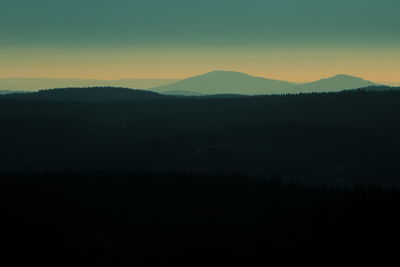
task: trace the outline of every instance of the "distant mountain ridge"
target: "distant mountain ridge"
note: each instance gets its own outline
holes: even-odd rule
[[[360,78],[342,74],[308,83],[298,84],[284,81],[276,80],[253,76],[238,72],[224,71],[215,71],[183,80],[167,85],[149,89],[160,93],[167,92],[187,92],[191,92],[195,95],[233,94],[252,95],[282,94],[295,93],[320,92],[333,92],[351,89],[356,89],[366,87],[379,85],[375,83]]]
[[[335,92],[383,85],[357,77],[341,74],[311,82],[301,84],[249,75],[244,73],[231,71],[214,71],[200,75],[181,80],[173,80],[125,79],[112,81],[92,80],[44,79],[0,79],[0,88],[9,89],[1,84],[12,84],[16,81],[21,86],[21,90],[26,91],[33,88],[41,89],[54,88],[93,87],[99,88],[109,87],[138,88],[156,92],[164,95],[185,96],[226,95],[260,95],[285,94]],[[68,86],[57,87],[50,84],[68,83]],[[9,90],[5,90],[2,94],[10,94]],[[42,84],[45,82],[46,86]],[[152,87],[149,85],[156,85]]]
[[[333,92],[352,89],[355,89],[377,85],[376,83],[369,81],[360,78],[342,74],[340,74],[335,76],[327,78],[312,82],[302,84],[293,86],[290,90],[290,93],[298,93],[319,92]]]
[[[112,87],[90,87],[86,88],[63,88],[43,90],[36,92],[25,93],[9,94],[4,95],[0,98],[6,99],[25,100],[35,100],[66,101],[100,102],[111,101],[127,101],[141,99],[149,99],[160,98],[164,96],[155,92],[144,90],[138,90],[126,88]]]
[[[85,87],[123,87],[128,88],[147,89],[158,86],[169,84],[178,81],[174,79],[127,79],[109,80],[87,79],[68,79],[46,78],[7,78],[5,79],[0,79],[0,88],[6,90],[29,91],[36,91],[44,89],[55,88]]]
[[[289,82],[258,77],[238,72],[228,71],[214,71],[202,75],[196,76],[167,85],[149,89],[160,93],[164,92],[173,91],[185,91],[194,92],[197,94],[242,94],[249,95],[268,94],[279,93],[288,88],[292,87],[294,84]]]

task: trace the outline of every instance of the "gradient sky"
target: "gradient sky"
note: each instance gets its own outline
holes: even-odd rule
[[[0,0],[0,78],[15,77],[92,78],[107,79],[130,78],[182,78],[218,69],[239,71],[266,77],[296,81],[308,81],[340,73],[353,75],[376,81],[400,81],[400,37],[399,0],[192,0]]]

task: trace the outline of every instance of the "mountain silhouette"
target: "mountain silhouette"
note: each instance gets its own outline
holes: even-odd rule
[[[228,95],[258,95],[281,94],[311,93],[316,92],[333,92],[378,86],[385,86],[364,79],[342,74],[312,82],[300,84],[254,76],[239,72],[229,71],[214,71],[205,74],[196,76],[182,80],[162,79],[125,79],[108,81],[108,80],[63,79],[23,78],[18,78],[0,79],[0,88],[8,90],[0,90],[0,95],[9,94],[18,92],[11,90],[20,90],[19,92],[37,90],[47,88],[81,88],[97,88],[97,90],[108,88],[139,88],[154,91],[164,95],[185,96]],[[40,95],[24,95],[24,97],[34,97],[45,98],[43,91]],[[381,87],[380,90],[391,90],[390,87],[386,88]],[[47,94],[55,94],[56,92],[47,92],[46,97],[51,97]],[[115,95],[114,91],[108,92]],[[78,92],[72,92],[74,96]],[[57,91],[58,96],[61,93]]]
[[[373,82],[360,78],[342,74],[340,74],[335,76],[308,83],[297,85],[292,87],[289,93],[297,93],[320,92],[332,92],[346,90],[351,89],[355,89],[372,86],[377,85]]]
[[[361,78],[342,74],[312,82],[300,84],[296,84],[284,81],[276,80],[253,76],[239,72],[225,71],[214,71],[212,72],[182,80],[168,85],[152,88],[151,90],[162,93],[178,95],[197,95],[234,94],[251,95],[301,93],[320,92],[333,92],[345,90],[356,89],[379,85],[375,83]]]
[[[289,82],[269,79],[265,78],[252,76],[244,73],[229,71],[215,71],[186,79],[168,85],[152,88],[151,90],[162,93],[162,92],[175,91],[186,91],[195,92],[199,94],[244,94],[248,95],[269,94],[280,93],[284,90],[293,86],[293,84]]]
[[[86,88],[65,88],[42,90],[38,92],[22,93],[13,94],[9,94],[2,96],[3,98],[21,100],[29,99],[36,100],[66,101],[77,101],[92,102],[115,101],[126,101],[140,99],[144,99],[159,98],[164,96],[157,93],[150,91],[130,89],[126,88],[112,87],[90,87]]]

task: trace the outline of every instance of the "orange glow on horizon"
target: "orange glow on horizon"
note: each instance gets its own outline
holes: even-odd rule
[[[373,81],[400,81],[400,50],[396,48],[386,49],[309,49],[280,49],[276,48],[206,49],[199,48],[181,49],[122,48],[118,49],[23,49],[19,49],[0,49],[0,78],[19,77],[25,77],[88,79],[114,80],[119,79],[182,79],[216,70],[236,71],[267,78],[297,82],[307,82],[339,74],[347,74]]]

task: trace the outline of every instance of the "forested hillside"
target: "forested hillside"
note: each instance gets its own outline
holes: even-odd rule
[[[400,167],[398,153],[400,149],[400,123],[400,92],[349,91],[340,93],[226,98],[214,97],[187,98],[183,97],[149,97],[133,101],[89,102],[0,99],[0,147],[2,152],[0,156],[1,170],[157,170],[178,170],[231,173],[260,174],[271,175],[279,173],[286,180],[297,180],[307,183],[331,182],[337,184],[360,182],[384,184],[399,184]]]

